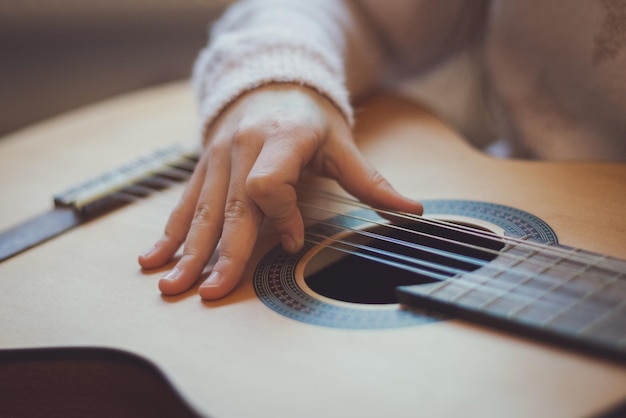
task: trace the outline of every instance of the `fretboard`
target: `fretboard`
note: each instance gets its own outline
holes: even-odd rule
[[[511,330],[529,336],[621,360],[626,360],[626,261],[555,244],[547,245],[521,242],[507,245],[491,263],[472,272],[467,272],[439,282],[398,288],[399,303],[430,309],[481,323]]]

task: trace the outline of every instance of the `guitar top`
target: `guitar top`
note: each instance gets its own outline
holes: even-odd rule
[[[143,272],[136,263],[137,254],[161,235],[161,231],[184,186],[176,183],[103,216],[97,217],[0,263],[0,349],[95,348],[128,352],[154,364],[198,414],[216,417],[400,416],[555,417],[588,416],[605,411],[626,398],[626,369],[623,364],[449,317],[401,309],[393,299],[370,299],[370,292],[350,293],[385,275],[367,264],[358,268],[319,245],[336,226],[312,221],[306,250],[294,256],[283,255],[271,230],[263,230],[243,282],[232,294],[220,301],[202,302],[194,289],[175,297],[161,297],[156,282],[165,270]],[[440,121],[412,103],[382,95],[366,103],[358,114],[356,140],[365,154],[398,190],[426,203],[427,219],[477,227],[515,238],[524,231],[536,239],[620,259],[626,258],[626,164],[562,163],[495,160],[475,151]],[[113,99],[23,130],[0,141],[0,188],[4,194],[0,214],[0,230],[7,230],[53,209],[53,196],[111,169],[177,143],[187,150],[197,145],[197,126],[193,101],[185,84],[173,84]],[[337,247],[371,215],[356,211],[334,240]],[[314,178],[310,186],[342,196],[337,186]],[[340,204],[330,203],[328,219],[345,214]],[[333,280],[324,272],[330,260],[337,261]],[[436,284],[414,284],[422,294]],[[496,269],[499,262],[488,259],[483,268]],[[345,283],[346,294],[332,282]]]

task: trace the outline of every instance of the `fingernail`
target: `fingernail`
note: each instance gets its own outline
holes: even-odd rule
[[[154,246],[148,249],[147,249],[140,254],[141,257],[148,257],[153,254],[156,249],[156,247]]]
[[[175,267],[170,271],[164,276],[163,275],[163,279],[168,280],[175,280],[179,274],[180,272],[181,271],[177,268],[179,267]]]
[[[201,285],[200,287],[216,287],[220,285],[221,281],[221,276],[218,272],[214,271],[213,271]]]

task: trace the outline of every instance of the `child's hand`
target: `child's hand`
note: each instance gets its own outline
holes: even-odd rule
[[[295,188],[301,173],[305,167],[317,174],[336,179],[343,188],[365,203],[375,206],[421,214],[421,205],[398,194],[363,157],[354,144],[349,126],[340,111],[329,101],[309,88],[286,84],[265,86],[248,93],[229,106],[207,132],[207,142],[198,165],[180,202],[171,214],[163,235],[154,246],[139,257],[139,262],[143,268],[154,268],[167,263],[184,242],[183,255],[174,268],[158,282],[161,293],[168,295],[177,294],[190,288],[196,281],[221,240],[218,260],[208,278],[201,284],[199,292],[203,299],[221,298],[230,292],[239,282],[252,251],[262,219],[267,218],[279,236],[284,249],[293,253],[302,247],[304,239],[303,221],[297,205]]]

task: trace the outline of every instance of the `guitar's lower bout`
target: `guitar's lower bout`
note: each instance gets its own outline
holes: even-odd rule
[[[356,269],[350,271],[350,260],[357,257],[343,257],[341,252],[326,249],[323,245],[315,243],[316,239],[311,239],[299,253],[290,254],[277,247],[270,251],[259,264],[254,275],[255,292],[265,305],[284,316],[306,323],[329,327],[353,329],[375,329],[413,326],[440,320],[438,316],[425,312],[406,311],[400,308],[395,299],[395,286],[425,283],[433,280],[426,276],[410,273],[400,273],[396,270],[383,276],[391,267],[384,267],[380,270],[373,270],[375,263],[361,262],[361,270],[365,269],[369,273],[362,286],[357,285],[363,272]],[[460,200],[424,200],[425,216],[469,224],[513,237],[526,236],[544,242],[557,242],[556,234],[545,222],[531,214],[511,207],[490,203]],[[347,217],[341,215],[306,229],[310,237],[339,237],[347,231],[366,228],[372,221],[377,222],[382,219],[372,211],[358,210]],[[323,268],[325,274],[315,274]],[[494,250],[499,249],[496,242]]]

